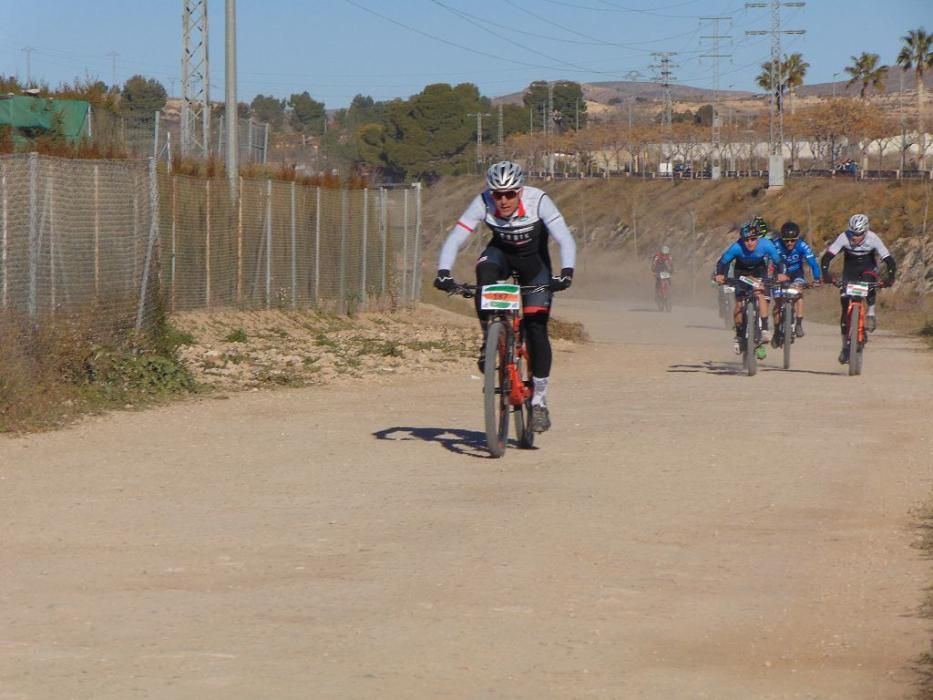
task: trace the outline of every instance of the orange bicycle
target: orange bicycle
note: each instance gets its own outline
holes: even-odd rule
[[[534,446],[534,434],[531,428],[531,401],[533,390],[528,350],[526,345],[522,311],[522,294],[548,289],[547,285],[520,286],[516,284],[499,283],[480,287],[467,284],[459,284],[450,292],[469,298],[480,294],[480,308],[490,313],[484,349],[484,407],[487,448],[493,457],[502,457],[507,447],[510,417],[514,425],[516,441],[520,448],[529,449]]]
[[[845,360],[849,367],[848,372],[849,376],[860,375],[862,371],[864,348],[868,338],[865,326],[865,321],[868,306],[867,299],[871,290],[886,287],[887,283],[880,281],[863,280],[853,281],[840,280],[832,283],[842,290],[841,295],[848,300],[844,333],[845,343],[840,361]]]

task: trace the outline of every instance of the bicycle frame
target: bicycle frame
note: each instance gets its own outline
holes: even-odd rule
[[[523,288],[512,285],[488,285],[480,291],[484,298],[490,298],[490,303],[500,302],[509,304],[509,308],[501,309],[485,309],[494,312],[489,319],[489,324],[500,323],[511,330],[507,335],[508,346],[506,350],[506,370],[509,380],[508,399],[511,406],[520,406],[531,397],[532,390],[520,376],[518,368],[520,360],[529,361],[530,357],[525,343],[522,325],[523,315],[523,308],[520,297],[520,292]],[[516,293],[508,291],[509,299],[501,299],[491,298],[501,296],[500,286],[503,290],[507,287],[519,289],[517,302],[514,297]],[[487,292],[491,287],[493,292]]]
[[[857,334],[857,343],[864,343],[866,339],[864,319],[867,312],[867,302],[862,298],[849,297],[846,320],[846,335],[848,335],[850,329],[853,310],[855,306],[861,307],[858,315]]]

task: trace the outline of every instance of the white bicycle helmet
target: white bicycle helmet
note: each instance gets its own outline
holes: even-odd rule
[[[855,235],[862,235],[868,232],[869,228],[869,220],[867,216],[863,214],[855,214],[849,219],[848,230]]]
[[[488,170],[486,176],[486,180],[488,188],[493,191],[516,190],[520,189],[523,185],[525,181],[525,175],[521,167],[516,163],[509,161],[501,161],[491,166]]]
[[[669,255],[670,253],[670,248],[666,245],[665,245],[661,247],[661,251],[660,252],[664,255]]]

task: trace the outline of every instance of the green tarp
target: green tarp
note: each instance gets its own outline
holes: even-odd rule
[[[58,125],[67,141],[74,142],[79,141],[86,132],[89,109],[89,103],[81,100],[58,100],[49,98],[26,96],[0,96],[0,126],[8,125],[13,128],[15,139],[31,138],[40,135]]]

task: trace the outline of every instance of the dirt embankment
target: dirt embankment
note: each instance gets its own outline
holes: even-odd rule
[[[851,213],[864,212],[892,250],[899,264],[898,287],[885,293],[881,308],[895,311],[904,329],[921,327],[933,313],[924,296],[933,289],[933,231],[930,208],[933,181],[872,182],[847,179],[791,179],[779,193],[768,192],[764,181],[748,179],[709,181],[662,181],[631,178],[613,178],[529,183],[546,189],[554,198],[574,232],[578,245],[578,277],[574,284],[588,287],[591,293],[598,287],[630,285],[628,290],[650,286],[648,260],[663,243],[672,247],[676,264],[680,297],[708,294],[705,286],[715,261],[733,238],[735,225],[759,214],[776,227],[786,220],[797,220],[817,254],[844,228]],[[483,182],[479,177],[446,178],[427,191],[424,210],[425,270],[433,271],[440,242]],[[474,260],[487,236],[480,236],[459,257],[455,273],[468,278]]]

